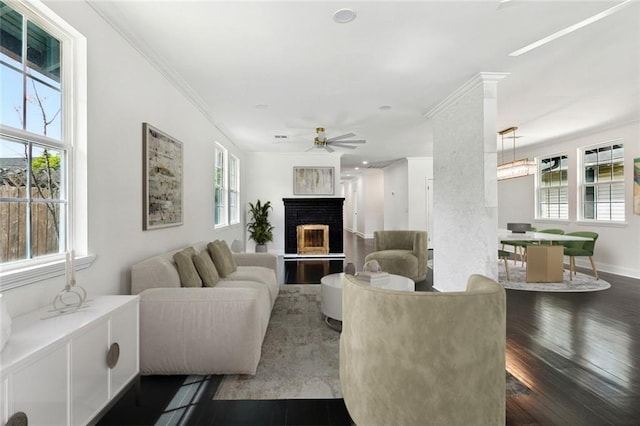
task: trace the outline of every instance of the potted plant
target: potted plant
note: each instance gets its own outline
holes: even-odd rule
[[[274,227],[270,224],[268,216],[271,206],[270,201],[266,201],[263,205],[259,199],[255,204],[249,203],[250,208],[251,220],[247,225],[248,230],[250,234],[249,238],[255,241],[256,245],[255,252],[266,252],[267,250],[266,243],[274,240],[272,231]]]

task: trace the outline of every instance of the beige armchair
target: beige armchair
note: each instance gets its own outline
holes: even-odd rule
[[[376,260],[380,264],[382,271],[407,277],[417,282],[422,281],[427,277],[427,231],[400,230],[389,230],[387,231],[374,231],[374,251],[365,257],[365,261]]]
[[[481,275],[473,275],[469,278],[466,292],[403,292],[372,287],[350,276],[345,276],[343,284],[343,318],[340,342],[340,379],[345,403],[353,421],[358,425],[482,425],[505,425],[505,374],[506,306],[505,291],[501,285]]]

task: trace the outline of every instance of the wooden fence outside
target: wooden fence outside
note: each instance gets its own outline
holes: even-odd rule
[[[1,202],[0,207],[0,222],[2,226],[2,233],[0,237],[0,263],[25,259],[27,250],[27,202]],[[60,217],[60,204],[54,203],[36,202],[31,204],[31,249],[32,257],[40,256],[59,252],[59,241],[58,235],[59,223],[55,223]],[[27,187],[22,186],[0,185],[0,198],[26,198]],[[33,187],[31,196],[34,201],[48,196],[48,191],[43,189],[39,191]],[[52,207],[55,212],[55,218],[51,211]]]

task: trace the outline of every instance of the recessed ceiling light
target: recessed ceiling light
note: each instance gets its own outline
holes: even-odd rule
[[[383,105],[378,108],[381,110],[389,110],[393,108],[389,105]]]
[[[333,15],[333,18],[336,23],[348,23],[352,21],[356,18],[356,12],[350,9],[340,9],[336,11],[335,11]]]
[[[359,170],[360,168],[359,167],[355,167],[355,170]]]
[[[365,161],[362,161],[363,166],[364,165],[368,164],[368,161],[364,160]]]

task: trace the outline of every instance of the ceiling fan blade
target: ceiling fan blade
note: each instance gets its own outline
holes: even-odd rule
[[[366,143],[366,140],[360,139],[362,140],[349,140],[339,141],[338,143],[344,144],[351,143],[358,144],[362,144]],[[337,142],[330,141],[332,142],[327,142],[335,144]]]
[[[338,147],[350,149],[356,149],[357,147],[358,146],[353,146],[347,145],[340,143],[331,143],[331,146],[336,147]]]
[[[337,136],[327,139],[327,142],[330,142],[344,139],[355,136],[355,134],[353,133],[349,133],[345,134]]]
[[[313,145],[308,149],[304,151],[307,152],[308,152],[314,149],[315,147],[315,145]]]
[[[324,145],[324,147],[327,151],[331,153],[331,152],[335,152],[334,151],[329,145]]]

